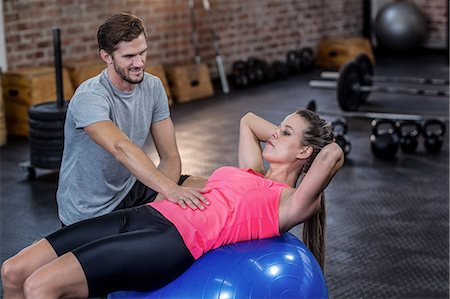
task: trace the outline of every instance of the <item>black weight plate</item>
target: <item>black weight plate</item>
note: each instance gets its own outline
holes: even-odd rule
[[[64,127],[64,120],[37,120],[30,118],[28,119],[29,127],[38,130],[56,130],[63,129]]]
[[[372,86],[373,82],[372,77],[373,79],[374,73],[374,68],[371,59],[364,53],[360,53],[362,54],[357,55],[355,59],[354,58],[355,63],[359,66],[362,74],[363,80],[363,85],[368,86]],[[370,92],[362,92],[364,102],[369,98]]]
[[[31,106],[28,111],[29,117],[36,120],[64,120],[65,118],[68,102],[69,101],[65,101],[63,107],[58,107],[56,101],[54,102],[47,102]]]
[[[339,76],[337,88],[337,94],[338,102],[342,110],[347,111],[357,111],[362,101],[362,96],[361,91],[357,89],[362,85],[362,81],[363,81],[361,72],[357,64],[353,61],[349,61],[342,66],[339,71]]]
[[[61,163],[61,157],[54,157],[48,158],[48,157],[30,156],[30,163],[32,166],[41,168],[46,169],[57,169],[60,167]]]
[[[64,136],[64,131],[62,128],[54,130],[48,130],[50,129],[44,130],[40,130],[30,127],[29,130],[29,134],[30,138],[39,138],[46,139],[63,138]]]
[[[62,149],[64,145],[64,139],[62,138],[44,139],[38,138],[34,138],[30,136],[30,148],[32,149],[51,150],[55,150]]]
[[[63,149],[55,150],[38,150],[34,149],[30,151],[30,155],[39,158],[52,158],[56,159],[57,158],[62,159]]]

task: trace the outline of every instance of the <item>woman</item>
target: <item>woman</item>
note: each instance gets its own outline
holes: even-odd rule
[[[77,223],[62,229],[26,248],[2,264],[2,277],[5,298],[49,298],[72,297],[82,298],[107,294],[114,291],[130,289],[146,291],[163,286],[181,274],[197,259],[206,252],[223,245],[239,241],[277,236],[304,222],[305,241],[315,254],[319,261],[323,263],[323,224],[316,221],[323,219],[324,205],[322,192],[343,164],[343,152],[334,142],[330,127],[312,111],[300,110],[285,118],[279,127],[249,112],[241,119],[239,145],[239,167],[222,167],[216,170],[207,181],[197,178],[189,178],[186,183],[192,186],[203,187],[204,202],[182,198],[171,198]],[[266,172],[263,165],[263,158],[271,165]],[[260,142],[267,143],[262,152]]]

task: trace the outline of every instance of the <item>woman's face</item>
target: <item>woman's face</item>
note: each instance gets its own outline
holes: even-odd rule
[[[267,142],[263,152],[263,157],[269,162],[292,162],[298,159],[308,158],[304,156],[307,147],[302,145],[302,143],[304,136],[304,132],[308,127],[308,123],[299,115],[294,113],[287,116],[276,130],[272,134],[270,138]]]

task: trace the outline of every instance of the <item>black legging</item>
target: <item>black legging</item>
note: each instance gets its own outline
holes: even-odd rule
[[[57,231],[46,238],[59,256],[67,252],[73,252],[81,264],[87,279],[89,291],[89,296],[101,296],[118,290],[128,290],[147,291],[162,287],[183,273],[195,261],[174,225],[149,205],[114,212],[110,214],[79,222]]]

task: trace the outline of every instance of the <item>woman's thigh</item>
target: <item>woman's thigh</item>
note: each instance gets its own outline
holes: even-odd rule
[[[161,231],[145,230],[133,231],[105,238],[85,245],[73,251],[80,263],[86,276],[90,296],[97,296],[120,290],[129,290],[146,291],[162,287],[183,273],[194,261],[177,230],[170,224]]]

